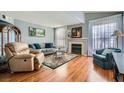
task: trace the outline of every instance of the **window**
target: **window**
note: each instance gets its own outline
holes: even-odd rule
[[[2,41],[3,39],[3,44],[2,51],[2,55],[6,54],[4,52],[4,46],[7,42],[8,44],[8,32],[7,31],[3,31],[3,32],[2,36],[3,34],[2,38],[3,37]]]
[[[120,14],[118,15],[116,15],[107,17],[94,20],[90,21],[89,22],[89,38],[88,40],[89,44],[88,45],[89,49],[88,47],[89,51],[88,49],[90,55],[92,55],[92,52],[96,50],[96,49],[109,48],[115,48],[116,46],[116,38],[111,36],[115,30],[123,31],[122,30],[122,15]],[[120,39],[119,45],[120,47],[118,48],[122,48],[122,42]]]
[[[20,34],[17,30],[17,33],[15,30],[11,29],[7,29],[7,27],[3,28],[3,29],[0,33],[0,56],[1,56],[5,55],[4,51],[4,47],[6,43],[11,42],[20,41],[20,37],[19,39]]]
[[[16,40],[16,35],[15,31],[11,30],[13,31],[9,31],[9,42],[15,42]]]
[[[116,29],[115,30],[116,24],[117,23],[107,23],[109,24],[96,25],[92,27],[93,35],[93,48],[94,50],[102,48],[111,48],[116,47],[116,43],[115,45],[116,39],[115,38],[111,36]],[[109,28],[110,26],[111,30],[109,30],[108,26]]]

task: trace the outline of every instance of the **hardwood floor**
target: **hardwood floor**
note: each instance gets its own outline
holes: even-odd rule
[[[111,70],[104,70],[101,68],[95,65],[93,65],[92,60],[93,60],[92,57],[89,57],[82,56],[78,57],[63,65],[54,70],[51,69],[47,67],[43,66],[40,70],[31,72],[19,73],[10,74],[9,72],[0,73],[0,82],[82,82],[86,81],[91,82],[103,82],[110,81],[108,82],[114,81],[113,78],[113,74]]]

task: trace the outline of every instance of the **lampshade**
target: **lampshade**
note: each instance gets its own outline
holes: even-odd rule
[[[121,37],[119,36],[124,36],[124,34],[122,34],[122,32],[118,30],[115,30],[113,34],[110,36],[116,36]]]

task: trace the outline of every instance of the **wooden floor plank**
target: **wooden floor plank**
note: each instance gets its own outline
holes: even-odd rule
[[[77,58],[76,58],[61,66],[54,70],[51,69],[45,66],[43,66],[40,70],[31,72],[27,72],[10,74],[9,72],[1,73],[0,74],[0,82],[86,82],[84,81],[91,82],[109,82],[114,81],[113,76],[113,72],[110,70],[105,70],[98,66],[93,64],[93,58],[91,57],[81,56]]]

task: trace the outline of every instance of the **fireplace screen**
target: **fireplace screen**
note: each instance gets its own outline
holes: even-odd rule
[[[71,49],[72,47],[71,52],[74,54],[81,54],[82,49],[82,45],[80,44],[72,44]]]

